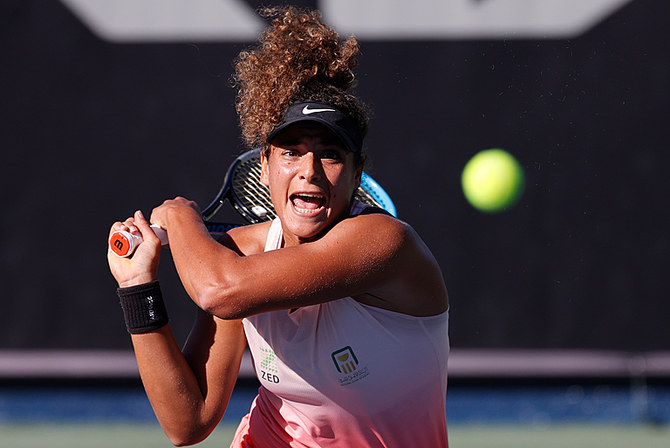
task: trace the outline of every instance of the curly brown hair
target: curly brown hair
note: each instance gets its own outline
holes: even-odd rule
[[[365,106],[358,98],[347,92],[354,84],[354,70],[359,52],[358,42],[354,36],[341,43],[338,33],[321,22],[321,14],[317,11],[302,10],[292,7],[262,8],[261,15],[272,20],[271,25],[259,36],[257,45],[240,53],[235,62],[235,73],[233,79],[238,89],[236,105],[244,140],[250,148],[265,146],[267,135],[279,124],[286,109],[295,102],[307,100],[332,104],[357,122],[363,136],[367,133],[368,116]]]

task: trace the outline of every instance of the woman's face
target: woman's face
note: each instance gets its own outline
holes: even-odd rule
[[[360,182],[362,167],[356,166],[354,154],[346,149],[338,137],[325,126],[312,122],[301,122],[290,126],[275,137],[270,144],[270,155],[268,160],[263,154],[261,181],[270,188],[271,196],[276,211],[283,224],[284,236],[287,245],[297,244],[315,239],[348,213],[352,196]]]

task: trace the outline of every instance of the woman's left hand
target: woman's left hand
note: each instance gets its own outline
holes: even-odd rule
[[[170,227],[170,220],[177,214],[182,214],[184,213],[196,215],[198,219],[201,219],[201,210],[197,203],[182,197],[175,197],[177,198],[167,200],[153,210],[150,218],[150,222],[159,226],[169,231]]]

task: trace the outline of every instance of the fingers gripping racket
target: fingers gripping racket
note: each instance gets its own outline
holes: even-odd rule
[[[215,223],[210,221],[224,203],[229,202],[233,207],[248,223],[253,224],[274,219],[276,215],[270,196],[269,188],[260,182],[261,170],[260,149],[255,149],[240,155],[230,166],[224,178],[223,185],[216,197],[202,212],[204,222],[211,235],[221,234],[241,224],[223,223]],[[361,183],[354,196],[356,200],[382,209],[394,216],[397,216],[396,209],[390,197],[377,182],[364,172],[361,179]],[[110,237],[109,244],[112,251],[117,255],[123,257],[129,257],[142,241],[141,237],[125,231],[116,231]],[[163,245],[168,245],[167,234],[165,230],[157,226],[151,225]]]

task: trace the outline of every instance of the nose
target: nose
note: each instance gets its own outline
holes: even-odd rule
[[[305,154],[301,157],[300,164],[300,178],[306,180],[310,182],[315,182],[321,179],[323,172],[323,168],[320,160],[314,153],[310,151]]]

